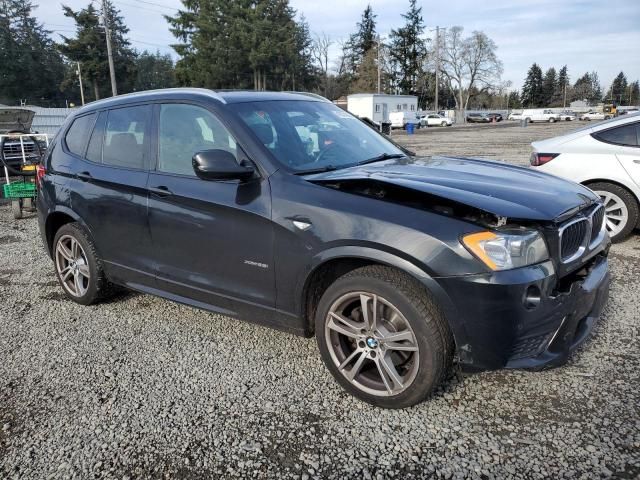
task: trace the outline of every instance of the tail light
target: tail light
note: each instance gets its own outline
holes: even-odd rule
[[[533,166],[540,166],[545,164],[556,158],[559,154],[542,153],[532,152],[530,159],[530,164]]]
[[[39,163],[36,167],[36,182],[38,187],[42,187],[42,179],[46,173],[46,169],[44,165],[40,164]]]

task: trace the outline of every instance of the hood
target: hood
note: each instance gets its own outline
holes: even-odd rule
[[[436,156],[438,157],[408,157],[341,169],[307,176],[307,180],[316,183],[369,180],[393,185],[440,197],[485,211],[501,217],[543,221],[558,221],[597,200],[598,196],[582,185],[531,169],[488,160]]]
[[[7,133],[13,131],[18,131],[28,133],[31,131],[32,120],[35,115],[34,111],[26,109],[10,108],[0,108],[0,133]]]

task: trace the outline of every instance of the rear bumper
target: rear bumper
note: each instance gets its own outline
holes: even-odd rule
[[[459,334],[456,338],[459,360],[465,370],[475,371],[508,368],[542,369],[557,366],[566,362],[572,352],[588,339],[607,301],[610,283],[610,275],[605,251],[592,258],[581,270],[561,280],[557,279],[553,265],[550,261],[535,266],[490,274],[438,279],[456,307],[460,317],[458,322],[462,328],[456,328]],[[539,302],[529,302],[532,293],[539,293]]]

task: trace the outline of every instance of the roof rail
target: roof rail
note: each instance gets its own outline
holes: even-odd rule
[[[325,97],[318,94],[308,92],[292,91],[285,91],[282,93],[290,93],[302,95],[314,98],[328,103],[332,103],[330,100]]]

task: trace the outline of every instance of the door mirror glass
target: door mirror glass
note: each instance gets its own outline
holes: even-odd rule
[[[253,166],[247,165],[240,165],[233,154],[226,150],[215,149],[201,151],[195,154],[192,159],[192,163],[195,174],[200,178],[206,180],[231,180],[235,179],[244,181],[250,179],[254,174],[254,170]]]

